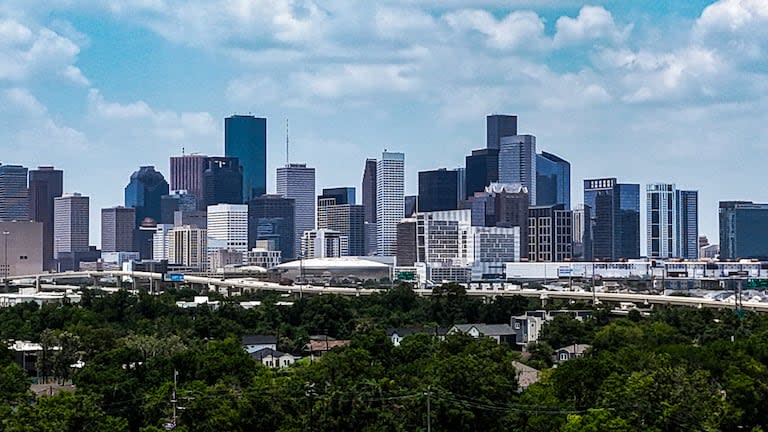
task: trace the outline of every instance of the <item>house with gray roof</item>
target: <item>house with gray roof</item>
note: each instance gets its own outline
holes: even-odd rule
[[[465,333],[475,338],[486,337],[494,339],[498,343],[505,343],[512,344],[515,340],[515,334],[512,328],[509,324],[489,324],[479,323],[477,324],[458,324],[453,326],[448,332],[448,334]]]

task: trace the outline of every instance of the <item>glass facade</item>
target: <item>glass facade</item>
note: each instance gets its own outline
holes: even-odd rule
[[[487,186],[499,180],[499,148],[493,149],[474,150],[471,155],[465,158],[465,172],[466,184],[465,189],[466,197],[471,197],[477,192],[483,192]]]
[[[614,178],[584,180],[584,204],[592,209],[592,221],[591,225],[592,239],[592,257],[596,260],[611,260],[635,258],[640,258],[640,189],[638,184],[618,184]]]
[[[486,118],[486,122],[487,142],[486,147],[489,149],[499,149],[500,141],[502,137],[517,135],[517,116],[509,115],[488,115]]]
[[[29,211],[28,180],[28,168],[18,165],[0,165],[0,221],[22,221],[30,219]]]
[[[768,204],[757,204],[746,201],[720,201],[719,208],[720,254],[720,259],[759,259],[764,260],[768,259],[768,232],[765,228],[768,224]]]
[[[270,249],[280,251],[284,260],[289,260],[295,258],[295,200],[277,195],[263,195],[250,201],[248,207],[248,249],[255,248],[257,240],[266,240],[270,242]]]
[[[331,198],[334,199],[335,205],[340,205],[345,204],[356,205],[356,189],[353,187],[339,187],[337,188],[324,188],[322,191],[322,195],[318,197],[318,204],[321,199]]]
[[[418,211],[423,212],[450,210],[457,209],[457,198],[458,194],[457,187],[458,183],[457,179],[458,175],[456,170],[438,169],[439,170],[421,171],[418,174]]]
[[[251,199],[266,193],[266,150],[267,140],[266,133],[267,129],[266,118],[261,118],[245,115],[236,115],[225,118],[225,156],[238,158],[242,167],[243,182],[241,202],[247,202]]]
[[[144,219],[148,217],[157,222],[162,219],[161,203],[163,195],[169,195],[169,185],[161,173],[155,170],[154,166],[144,166],[132,174],[129,183],[125,188],[125,207],[130,207],[135,209],[135,227],[139,227]]]
[[[537,197],[536,202],[538,206],[546,206],[562,204],[567,209],[571,209],[570,198],[570,163],[563,159],[551,153],[543,152],[537,155],[536,166],[536,191]]]
[[[242,204],[243,194],[243,171],[238,158],[234,157],[209,157],[206,164],[206,168],[203,174],[205,207],[218,204]]]

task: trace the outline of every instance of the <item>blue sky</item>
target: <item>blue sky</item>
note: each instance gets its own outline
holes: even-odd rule
[[[318,187],[359,185],[365,157],[377,157],[384,148],[406,152],[407,192],[415,193],[417,170],[462,166],[465,154],[484,145],[484,116],[489,113],[517,113],[521,132],[537,135],[537,146],[572,161],[572,203],[580,203],[582,178],[614,176],[627,183],[672,182],[683,188],[700,189],[701,232],[717,243],[717,201],[728,199],[768,200],[763,181],[768,131],[766,91],[768,84],[768,0],[673,1],[605,1],[586,4],[567,0],[393,0],[374,2],[344,0],[4,0],[0,5],[0,161],[31,166],[52,164],[65,170],[65,190],[91,196],[92,244],[99,244],[99,208],[120,204],[130,174],[141,165],[154,165],[167,175],[169,156],[186,152],[223,153],[223,117],[237,112],[268,116],[268,188],[274,191],[274,169],[284,163],[284,121],[291,123],[291,160],[316,166]]]

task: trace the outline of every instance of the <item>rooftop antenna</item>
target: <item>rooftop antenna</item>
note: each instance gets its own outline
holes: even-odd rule
[[[289,133],[288,120],[286,117],[286,165],[290,164],[289,163]]]
[[[186,155],[185,154],[185,148],[186,147],[182,146],[182,156]]]

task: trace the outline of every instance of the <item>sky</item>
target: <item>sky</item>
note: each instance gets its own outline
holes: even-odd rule
[[[223,154],[223,118],[234,113],[268,117],[268,191],[274,191],[275,168],[285,163],[285,120],[290,121],[290,162],[304,162],[317,169],[317,187],[360,186],[365,157],[379,157],[384,149],[406,153],[406,193],[416,194],[418,170],[463,166],[466,154],[485,145],[485,116],[490,113],[518,114],[519,132],[537,135],[537,147],[572,162],[572,203],[581,203],[583,178],[614,177],[625,183],[665,182],[700,191],[700,231],[717,244],[717,201],[735,199],[768,202],[765,167],[768,156],[768,0],[673,1],[653,0],[576,2],[569,0],[356,0],[3,0],[0,4],[0,163],[30,166],[53,165],[64,170],[65,192],[80,192],[91,198],[91,244],[100,244],[100,208],[123,204],[123,189],[138,166],[154,165],[168,178],[170,155],[197,152],[212,155]],[[640,206],[644,243],[645,203]]]

